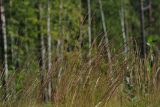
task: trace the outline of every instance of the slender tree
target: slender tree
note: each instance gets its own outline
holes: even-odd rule
[[[91,65],[91,58],[92,44],[92,39],[91,35],[92,37],[91,32],[91,4],[90,0],[87,0],[88,4],[88,30],[89,44],[89,59],[90,57],[89,62]]]
[[[126,28],[125,19],[125,15],[124,4],[124,0],[121,0],[121,5],[120,16],[121,22],[122,32],[124,43],[124,53],[126,54],[128,50],[127,37]]]
[[[48,73],[49,75],[50,76],[51,72],[51,37],[50,24],[50,0],[48,0],[47,5],[47,28],[48,42]],[[48,88],[48,99],[51,100],[51,93],[52,87],[51,86],[52,82],[51,84],[51,78],[52,77],[49,77]]]
[[[79,11],[80,9],[81,15],[79,22],[79,41],[78,39],[79,44],[80,58],[82,58],[82,22],[83,18],[82,11],[82,1],[80,0]]]
[[[1,65],[2,63],[2,70],[1,68],[2,74],[2,78],[1,78],[3,91],[4,95],[3,93],[3,99],[6,100],[8,92],[7,89],[8,91],[8,85],[7,81],[8,77],[8,68],[7,53],[7,40],[6,29],[5,14],[3,3],[3,0],[0,0],[0,38],[1,42],[0,40],[1,52],[2,52],[1,54],[2,60]]]
[[[143,2],[145,1],[141,0],[140,1],[140,18],[141,32],[141,57],[144,58],[146,54],[146,45],[145,32],[144,19],[145,21],[144,16],[144,8],[143,4],[144,6]]]
[[[57,54],[59,62],[62,64],[63,60],[63,38],[64,34],[63,29],[63,22],[62,24],[63,18],[63,0],[60,0],[59,10],[60,8],[59,13],[59,38],[57,44]],[[62,69],[62,66],[61,65],[58,76],[59,82],[61,78]]]
[[[46,91],[44,82],[45,80],[45,74],[44,72],[46,71],[45,56],[46,53],[45,46],[44,36],[42,32],[42,3],[39,1],[37,5],[39,6],[37,6],[38,14],[37,13],[39,22],[37,28],[38,26],[38,31],[39,45],[39,54],[40,52],[39,56],[38,60],[39,58],[40,73],[41,84],[40,88],[41,86],[40,93],[41,99],[42,101],[46,101],[46,94],[45,89]]]
[[[101,0],[99,0],[100,11],[102,20],[103,28],[104,32],[105,40],[107,46],[107,50],[108,60],[109,64],[110,72],[112,75],[113,77],[112,65],[111,52],[110,53],[109,42],[107,32],[107,30],[105,22],[105,18],[103,10],[103,8]]]

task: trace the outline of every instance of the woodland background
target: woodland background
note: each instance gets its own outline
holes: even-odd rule
[[[0,106],[14,107],[71,107],[159,107],[160,103],[159,84],[160,78],[159,69],[160,33],[160,17],[159,13],[160,9],[160,0],[0,0],[0,80]]]

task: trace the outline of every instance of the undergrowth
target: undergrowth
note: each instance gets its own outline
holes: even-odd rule
[[[149,73],[148,66],[150,61],[149,57],[144,59],[140,59],[138,55],[134,51],[130,51],[127,55],[123,53],[120,49],[114,52],[112,56],[113,76],[108,68],[109,67],[106,54],[103,47],[95,49],[91,58],[91,64],[87,58],[83,58],[76,50],[72,52],[65,52],[64,57],[63,63],[56,60],[57,59],[53,54],[52,67],[52,72],[45,74],[45,82],[52,81],[52,101],[42,103],[40,99],[40,91],[39,91],[41,87],[40,82],[40,71],[35,67],[39,63],[31,59],[28,63],[28,68],[25,66],[20,69],[18,73],[11,73],[9,83],[9,91],[8,100],[0,103],[0,107],[63,107],[160,107],[160,95],[157,87],[154,83],[153,72]],[[34,66],[34,69],[28,69],[33,66]]]

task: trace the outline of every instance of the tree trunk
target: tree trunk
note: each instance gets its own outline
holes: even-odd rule
[[[51,84],[52,84],[51,81],[51,75],[50,77],[51,73],[51,35],[50,31],[51,33],[50,28],[50,0],[48,0],[47,5],[47,28],[48,42],[48,73],[49,77],[48,88],[48,100],[51,101],[51,89],[52,91]]]
[[[91,64],[91,59],[92,47],[92,43],[91,30],[91,5],[90,0],[88,0],[88,30],[89,44],[89,55],[88,53],[89,57],[89,64]]]
[[[40,52],[39,57],[38,60],[39,58],[40,73],[41,84],[40,88],[41,86],[40,92],[40,96],[42,101],[46,101],[46,90],[44,82],[45,82],[45,72],[46,70],[45,57],[46,52],[45,47],[44,35],[42,33],[42,24],[41,26],[42,22],[42,5],[39,1],[38,4],[36,5],[38,5],[37,9],[39,10],[38,13],[38,17],[39,23],[37,27],[38,27],[38,32],[39,30],[38,35],[38,37],[40,42],[39,45],[39,49],[38,47],[39,51],[39,54]]]
[[[144,9],[143,4],[143,0],[140,0],[140,18],[141,32],[141,58],[145,58],[146,54],[146,46],[145,33],[144,19],[144,12],[143,7]]]
[[[124,0],[121,0],[121,7],[120,16],[121,22],[122,32],[124,43],[124,52],[126,55],[128,50],[127,37],[126,28],[125,19],[125,15],[124,4]]]
[[[4,101],[5,100],[7,99],[8,89],[7,81],[8,77],[8,68],[7,53],[7,40],[6,29],[5,18],[3,2],[4,1],[0,0],[0,37],[1,41],[0,43],[2,54],[1,53],[2,61],[2,71],[1,69],[2,73],[2,77],[1,80],[2,78],[2,82],[3,94],[4,92],[3,96]]]
[[[105,21],[104,12],[103,13],[103,8],[101,0],[99,0],[100,9],[102,21],[104,33],[106,45],[107,45],[107,51],[109,66],[110,72],[112,75],[113,77],[112,65],[111,52],[110,53],[109,42],[107,32]]]
[[[63,35],[64,37],[63,26],[62,22],[63,18],[62,20],[63,16],[63,0],[60,0],[60,5],[59,10],[60,8],[59,15],[59,38],[57,42],[57,54],[59,63],[62,64],[63,62]],[[63,69],[61,65],[58,75],[58,80],[60,83],[62,70]]]

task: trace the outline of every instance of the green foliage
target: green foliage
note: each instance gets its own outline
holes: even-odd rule
[[[52,44],[51,46],[52,50],[52,55],[53,69],[54,73],[53,77],[59,78],[57,75],[60,67],[63,67],[62,79],[62,83],[56,83],[57,87],[61,93],[57,92],[60,97],[63,96],[62,101],[59,101],[61,106],[70,105],[75,96],[75,104],[83,106],[87,106],[88,103],[93,106],[99,101],[110,85],[105,85],[110,77],[108,72],[109,65],[107,59],[106,45],[104,42],[104,35],[99,4],[98,0],[91,0],[91,5],[92,23],[91,27],[92,31],[92,50],[93,64],[89,65],[87,61],[90,60],[88,57],[89,44],[88,39],[88,30],[87,7],[82,7],[82,0],[63,0],[62,13],[60,13],[60,0],[50,0],[51,9],[50,17]],[[11,84],[15,86],[14,88],[8,91],[17,91],[14,93],[20,93],[22,96],[26,94],[24,91],[32,90],[27,97],[37,99],[37,95],[40,82],[39,82],[41,73],[39,64],[40,60],[38,56],[41,54],[39,50],[41,42],[39,38],[40,32],[44,37],[45,51],[48,51],[47,44],[47,0],[3,0],[5,9],[6,25],[8,45],[9,73],[9,77],[15,76]],[[140,9],[138,1],[130,0],[123,0],[124,6],[125,27],[127,38],[127,45],[131,48],[127,54],[129,54],[128,56],[122,55],[124,41],[123,38],[120,14],[122,6],[122,0],[102,0],[103,9],[107,28],[107,35],[109,39],[109,46],[111,50],[113,63],[113,70],[118,71],[114,73],[123,72],[130,73],[126,76],[134,75],[132,82],[136,84],[127,84],[125,92],[127,97],[131,100],[126,103],[127,107],[146,107],[145,103],[149,102],[146,98],[139,98],[137,90],[139,90],[141,84],[146,84],[141,79],[143,74],[136,74],[143,71],[140,66],[142,62],[138,62],[132,52],[132,47],[135,47],[133,43],[134,40],[140,44]],[[152,16],[153,18],[151,23],[148,22],[148,14],[145,14],[145,25],[148,25],[145,30],[147,44],[149,47],[148,56],[153,55],[160,42],[159,30],[160,26],[160,16],[159,14],[160,8],[158,0],[152,0],[152,4],[153,12]],[[58,43],[58,39],[63,41],[63,62],[59,63]],[[146,66],[150,78],[152,75],[152,66],[148,57]],[[40,13],[40,11],[36,5],[42,4],[42,20],[40,21],[38,17]],[[90,65],[91,67],[92,73],[88,78],[87,76]],[[124,68],[123,62],[126,64],[126,58],[130,59]],[[43,107],[51,107],[53,104],[47,104]],[[85,90],[81,85],[87,84]],[[45,56],[45,63],[47,60],[48,53]],[[62,25],[60,25],[60,16],[62,19]],[[37,27],[42,27],[41,32]],[[35,88],[30,88],[30,86],[35,86]],[[134,64],[130,65],[133,60]],[[157,100],[156,107],[159,103]],[[64,90],[67,86],[68,90]],[[131,72],[135,72],[132,75]],[[0,83],[0,89],[2,87]],[[141,99],[144,101],[139,101]],[[97,88],[96,86],[97,81]]]

